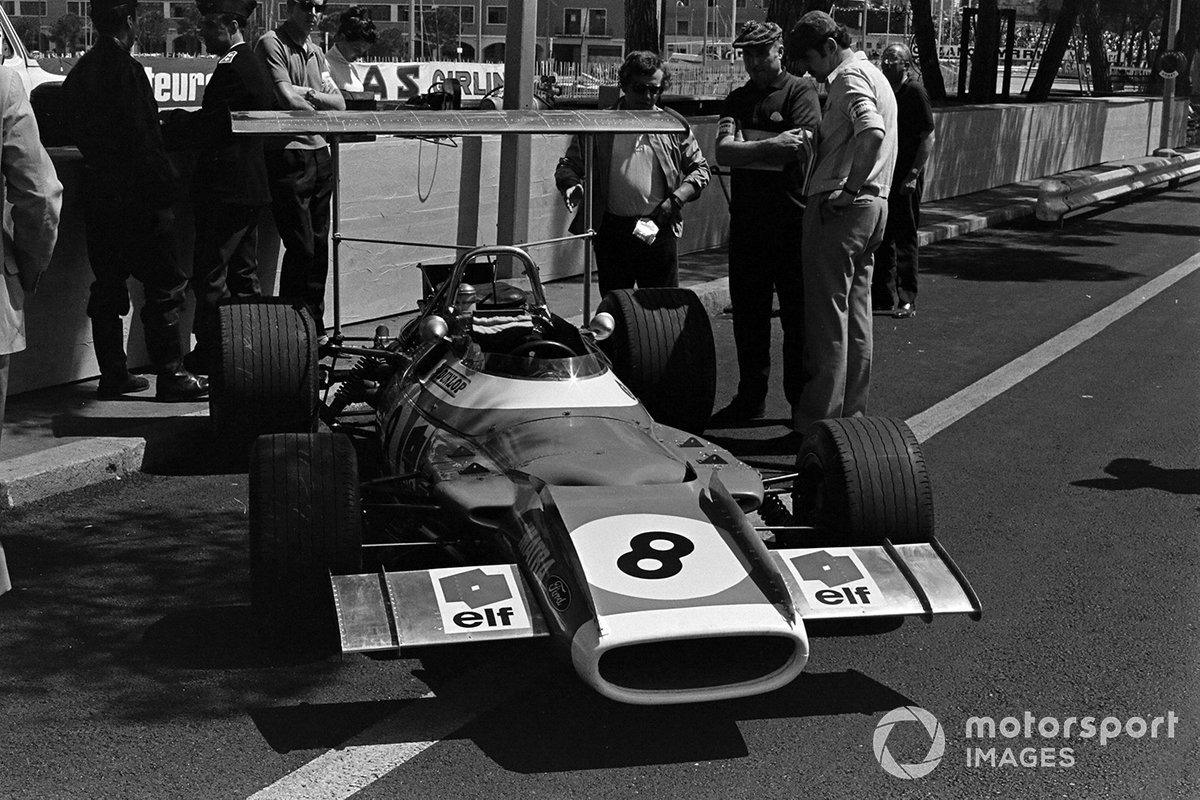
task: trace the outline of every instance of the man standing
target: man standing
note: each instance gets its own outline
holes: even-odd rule
[[[815,85],[811,80],[792,76],[783,67],[782,29],[773,22],[746,22],[732,46],[741,49],[749,81],[729,94],[717,128],[717,161],[732,168],[730,208],[729,283],[739,374],[737,393],[730,404],[714,416],[713,425],[735,425],[764,415],[770,368],[771,322],[774,295],[778,294],[783,338],[783,385],[789,403],[796,404],[802,387],[803,293],[801,262],[801,238],[804,207],[803,191],[811,136],[821,123],[821,112]]]
[[[912,57],[909,48],[902,44],[890,44],[881,56],[881,69],[895,93],[897,105],[898,139],[897,156],[888,203],[887,222],[882,243],[877,254],[872,294],[874,311],[891,311],[895,319],[915,316],[918,276],[918,243],[919,211],[923,188],[923,170],[934,144],[934,121],[929,97],[921,82],[912,77]]]
[[[871,290],[874,252],[881,241],[887,217],[887,202],[896,156],[896,104],[894,94],[881,72],[861,52],[851,51],[848,30],[822,11],[805,13],[789,36],[789,45],[816,81],[828,82],[829,90],[819,134],[819,147],[808,189],[808,202],[803,222],[805,350],[804,355],[805,383],[798,403],[793,408],[793,428],[801,433],[815,420],[866,414],[872,357]]]
[[[618,289],[638,287],[672,287],[678,285],[678,239],[682,232],[681,207],[698,197],[709,181],[710,171],[689,126],[685,134],[639,134],[597,135],[595,149],[594,181],[589,202],[596,213],[594,242],[600,295]],[[622,95],[615,108],[635,111],[660,110],[656,103],[669,84],[669,72],[658,55],[645,51],[630,52],[618,72]],[[555,172],[556,184],[570,211],[583,201],[584,156],[581,137],[575,136]],[[569,231],[583,234],[583,215],[577,214]],[[683,121],[674,111],[667,111]]]
[[[315,320],[318,333],[324,331],[324,293],[329,264],[330,205],[333,181],[329,150],[322,136],[278,136],[266,143],[266,159],[275,222],[285,249],[278,288],[278,295],[302,302]],[[324,54],[308,39],[323,12],[324,0],[287,0],[287,18],[279,27],[261,36],[254,50],[265,63],[273,82],[278,108],[285,110],[345,110],[344,98],[332,79]]]
[[[131,309],[126,282],[131,274],[143,284],[145,301],[141,313],[148,353],[157,375],[156,398],[162,401],[196,400],[208,393],[207,381],[188,372],[182,365],[182,345],[179,321],[184,305],[187,280],[175,253],[174,210],[179,175],[164,149],[155,100],[144,68],[128,54],[134,40],[137,0],[93,0],[88,10],[97,31],[97,42],[68,73],[62,89],[63,115],[69,134],[83,156],[87,252],[94,276],[88,305],[100,375],[98,395],[112,397],[148,389],[149,381],[128,371],[121,317]]]
[[[241,300],[260,296],[257,253],[259,211],[271,201],[262,141],[259,137],[233,137],[229,129],[229,111],[266,110],[275,108],[274,87],[266,68],[243,38],[245,27],[256,6],[257,0],[199,0],[197,7],[202,15],[202,32],[208,52],[220,58],[205,88],[200,112],[173,111],[163,129],[167,144],[200,147],[193,184],[195,231],[192,286],[196,301],[193,329],[198,345],[184,360],[190,370],[207,375],[218,365],[219,352],[217,304],[226,297]]]
[[[0,255],[5,267],[0,285],[0,425],[5,411],[10,355],[25,349],[24,309],[26,296],[35,292],[41,276],[49,264],[57,240],[62,188],[51,160],[40,143],[38,125],[18,73],[0,66],[0,199],[11,205],[12,231],[11,237],[6,233],[1,237],[3,250]],[[0,554],[0,591],[3,591],[3,558]]]

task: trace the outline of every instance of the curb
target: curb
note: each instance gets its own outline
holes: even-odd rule
[[[0,462],[0,509],[10,509],[54,495],[110,480],[118,479],[127,474],[141,469],[147,441],[144,437],[100,437],[58,446],[47,450]]]
[[[39,501],[55,495],[112,480],[119,480],[129,473],[141,471],[151,430],[163,427],[160,422],[141,425],[129,431],[129,435],[87,438],[26,455],[0,461],[0,511]],[[207,411],[198,411],[174,417],[180,419],[209,416]]]

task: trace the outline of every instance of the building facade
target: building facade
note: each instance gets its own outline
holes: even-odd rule
[[[412,56],[432,60],[503,61],[507,29],[509,3],[495,0],[478,0],[472,3],[358,3],[369,9],[379,29],[398,28]],[[537,0],[537,58],[579,63],[622,59],[625,52],[624,0]],[[665,16],[664,32],[668,51],[712,56],[729,58],[728,46],[736,26],[749,19],[763,19],[766,0],[660,0]],[[9,17],[42,32],[42,50],[51,50],[56,23],[67,14],[74,14],[82,20],[79,43],[84,48],[91,43],[92,33],[87,15],[88,0],[0,0]],[[167,50],[180,32],[179,25],[193,2],[143,1],[139,6],[141,13],[158,9],[166,23]],[[273,27],[286,13],[286,2],[271,0],[260,7],[263,27]],[[350,3],[328,3],[327,14],[347,8]]]

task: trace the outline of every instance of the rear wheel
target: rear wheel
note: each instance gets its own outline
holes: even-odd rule
[[[249,477],[250,514],[249,527],[251,594],[254,613],[270,637],[281,642],[301,641],[332,644],[335,620],[329,574],[352,574],[361,571],[362,517],[355,449],[347,436],[324,432],[270,435],[258,438],[251,449]]]
[[[311,317],[302,309],[278,302],[254,302],[219,306],[220,362],[212,377],[210,392],[210,412],[221,438],[247,441],[266,433],[313,431],[316,427],[318,394],[318,332]]]
[[[708,313],[695,293],[678,287],[611,291],[603,299],[598,309],[612,314],[615,322],[614,333],[602,344],[617,376],[641,401],[653,418],[661,423],[695,433],[703,433],[712,414],[716,386],[714,341]]]
[[[793,487],[793,513],[799,522],[818,528],[835,545],[858,545],[877,544],[885,537],[897,544],[931,541],[935,527],[931,482],[921,450],[914,434],[903,421],[886,418],[858,417],[823,420],[813,424],[802,438],[796,465],[798,476]]]

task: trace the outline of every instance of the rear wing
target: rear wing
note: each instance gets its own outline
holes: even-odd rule
[[[792,595],[797,612],[804,620],[819,619],[918,615],[930,621],[935,614],[966,614],[976,621],[981,617],[982,609],[978,597],[948,554],[936,540],[929,543],[893,545],[886,539],[881,546],[841,547],[776,550],[771,553],[781,568]]]
[[[687,124],[680,118],[666,111],[592,110],[534,110],[460,111],[395,110],[383,111],[247,111],[231,112],[233,134],[272,134],[333,136],[370,134],[421,137],[508,134],[687,133]]]

